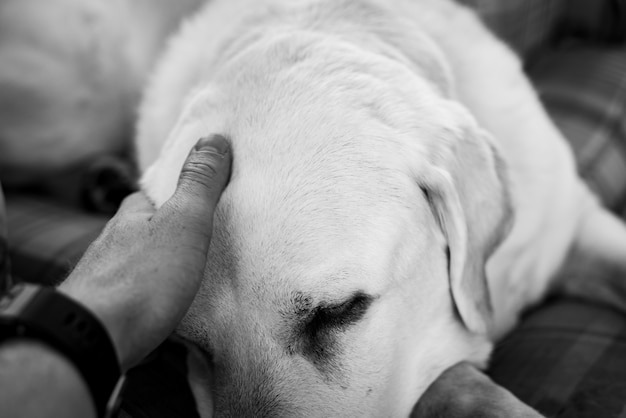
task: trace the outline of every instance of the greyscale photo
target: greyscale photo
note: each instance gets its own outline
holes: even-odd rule
[[[0,0],[0,418],[622,418],[626,417],[626,0]]]

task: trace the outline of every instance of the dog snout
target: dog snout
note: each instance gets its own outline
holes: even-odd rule
[[[218,365],[213,367],[216,373],[215,411],[214,418],[266,418],[295,417],[299,416],[295,406],[290,404],[284,393],[279,389],[280,381],[285,379],[279,379],[267,364],[246,365],[247,369],[230,367],[223,369]]]

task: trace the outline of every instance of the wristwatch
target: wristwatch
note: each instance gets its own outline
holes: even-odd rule
[[[86,382],[93,400],[98,417],[112,417],[119,406],[119,395],[123,386],[124,379],[116,353],[110,337],[102,323],[88,310],[79,303],[52,288],[29,284],[17,284],[0,298],[0,344],[10,340],[24,338],[39,341],[57,350],[73,363]]]

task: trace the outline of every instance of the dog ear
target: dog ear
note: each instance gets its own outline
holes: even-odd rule
[[[512,212],[504,165],[491,135],[477,126],[472,117],[461,129],[447,131],[445,137],[433,145],[426,168],[421,174],[421,184],[437,220],[447,240],[449,255],[449,276],[452,298],[462,321],[471,332],[486,333],[489,328],[492,310],[485,267],[488,258],[507,234],[512,223]]]

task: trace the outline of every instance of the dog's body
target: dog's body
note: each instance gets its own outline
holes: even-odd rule
[[[103,154],[119,154],[130,147],[136,111],[146,80],[166,42],[184,18],[196,11],[206,0],[5,0],[0,3],[0,177],[5,184],[39,183]]]
[[[210,356],[204,390],[217,416],[407,416],[420,395],[443,370],[463,360],[484,367],[493,341],[512,328],[522,310],[545,295],[568,254],[591,256],[626,273],[626,233],[622,225],[601,208],[576,174],[572,153],[542,108],[521,69],[518,59],[486,30],[472,12],[447,0],[297,0],[215,0],[184,28],[167,53],[146,96],[139,123],[138,152],[145,189],[158,205],[171,196],[185,156],[198,138],[215,132],[231,137],[234,159],[231,181],[218,206],[205,281],[179,332]],[[586,281],[569,282],[564,286],[574,292],[588,285]],[[594,251],[598,239],[608,251]]]

